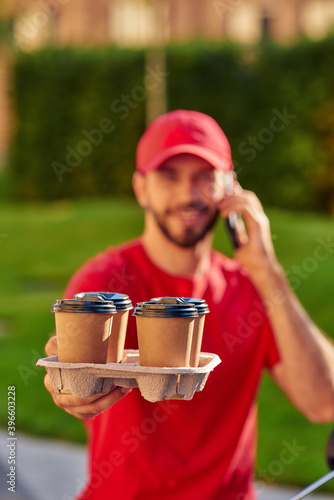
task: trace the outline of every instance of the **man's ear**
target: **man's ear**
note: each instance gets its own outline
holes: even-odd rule
[[[148,204],[147,192],[146,177],[145,175],[137,171],[133,174],[132,183],[133,188],[137,201],[142,208],[146,208]]]

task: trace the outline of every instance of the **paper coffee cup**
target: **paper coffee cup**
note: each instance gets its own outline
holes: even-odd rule
[[[209,313],[209,309],[205,300],[203,299],[190,298],[186,298],[182,297],[185,302],[194,304],[197,310],[198,314],[198,318],[195,319],[193,337],[190,358],[190,367],[198,367],[201,349],[205,319],[205,315]]]
[[[133,307],[132,303],[128,295],[109,292],[89,292],[90,296],[97,294],[103,297],[107,300],[113,302],[116,308],[116,313],[113,317],[111,332],[108,343],[108,349],[107,362],[117,363],[122,361],[126,336],[129,312]],[[75,298],[79,298],[85,297],[88,293],[82,293],[75,295]]]
[[[77,299],[57,299],[54,303],[51,310],[55,315],[56,330],[58,351],[58,361],[68,363],[106,363],[107,359],[108,345],[108,340],[111,332],[112,320],[114,314],[116,314],[116,309],[112,301],[108,301],[99,295],[87,296],[81,300]]]
[[[153,301],[137,303],[133,313],[136,318],[139,352],[140,365],[144,366],[169,367],[189,367],[191,347],[195,319],[198,315],[196,308],[192,304],[188,304],[180,298],[167,297],[157,301]]]

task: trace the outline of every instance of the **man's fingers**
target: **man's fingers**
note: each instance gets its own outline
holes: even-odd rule
[[[67,403],[65,394],[59,405],[62,408],[68,413],[73,416],[80,419],[85,419],[92,418],[96,416],[100,413],[106,410],[116,403],[132,390],[130,389],[124,394],[121,387],[113,387],[109,393],[105,395],[99,397],[90,403],[85,403],[81,405],[73,404],[73,400]],[[85,402],[86,400],[82,400]]]
[[[58,354],[57,345],[57,338],[56,336],[52,336],[47,342],[45,346],[45,351],[48,357],[53,356]]]
[[[223,199],[219,207],[222,217],[226,218],[230,212],[235,212],[241,214],[245,222],[247,230],[256,229],[260,223],[261,226],[269,226],[269,221],[263,210],[262,205],[254,194],[243,190],[243,195],[238,195],[236,194]]]
[[[236,229],[238,237],[239,242],[242,246],[243,245],[247,244],[249,239],[248,236],[244,222],[242,218],[238,217],[236,223]]]
[[[77,408],[69,408],[65,411],[72,411],[76,412],[71,414],[77,417],[83,419],[95,417],[95,416],[109,408],[123,398],[127,394],[133,389],[129,389],[125,394],[122,387],[114,387],[108,394],[101,396],[93,403]]]
[[[79,398],[72,395],[59,394],[54,392],[49,376],[45,375],[44,384],[46,388],[50,393],[56,405],[77,418],[81,419],[85,419],[94,417],[107,409],[124,397],[127,394],[132,390],[114,386],[108,394],[104,395],[95,395],[85,399]]]
[[[95,395],[84,399],[76,397],[70,394],[60,394],[55,392],[48,374],[46,374],[44,378],[44,383],[45,387],[51,395],[55,404],[60,408],[64,409],[68,413],[79,419],[85,419],[94,417],[107,409],[124,397],[131,389],[124,388],[115,386],[110,390],[108,394],[102,395]],[[53,356],[57,354],[57,340],[56,336],[52,336],[48,341],[45,347],[46,356]]]
[[[242,187],[241,186],[238,181],[235,180],[233,184],[233,193],[238,194],[242,194],[244,191]]]

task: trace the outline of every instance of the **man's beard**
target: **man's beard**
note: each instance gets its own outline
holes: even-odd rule
[[[156,222],[163,233],[169,240],[178,246],[185,248],[189,248],[194,246],[206,236],[208,232],[212,229],[215,224],[219,214],[218,210],[210,217],[202,229],[196,231],[196,227],[185,227],[183,234],[179,236],[174,236],[168,227],[165,221],[165,216],[157,213],[151,208],[148,210],[150,210]],[[167,211],[167,216],[171,213],[175,211],[176,212],[180,209],[194,209],[202,211],[204,213],[208,213],[208,209],[205,205],[200,207],[196,204],[191,205],[181,206],[175,210],[171,210]]]

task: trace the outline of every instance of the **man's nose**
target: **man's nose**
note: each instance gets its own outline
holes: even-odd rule
[[[185,177],[187,178],[182,179],[180,183],[179,184],[179,197],[181,202],[186,203],[194,203],[198,202],[201,198],[201,194],[197,183],[191,178]]]

